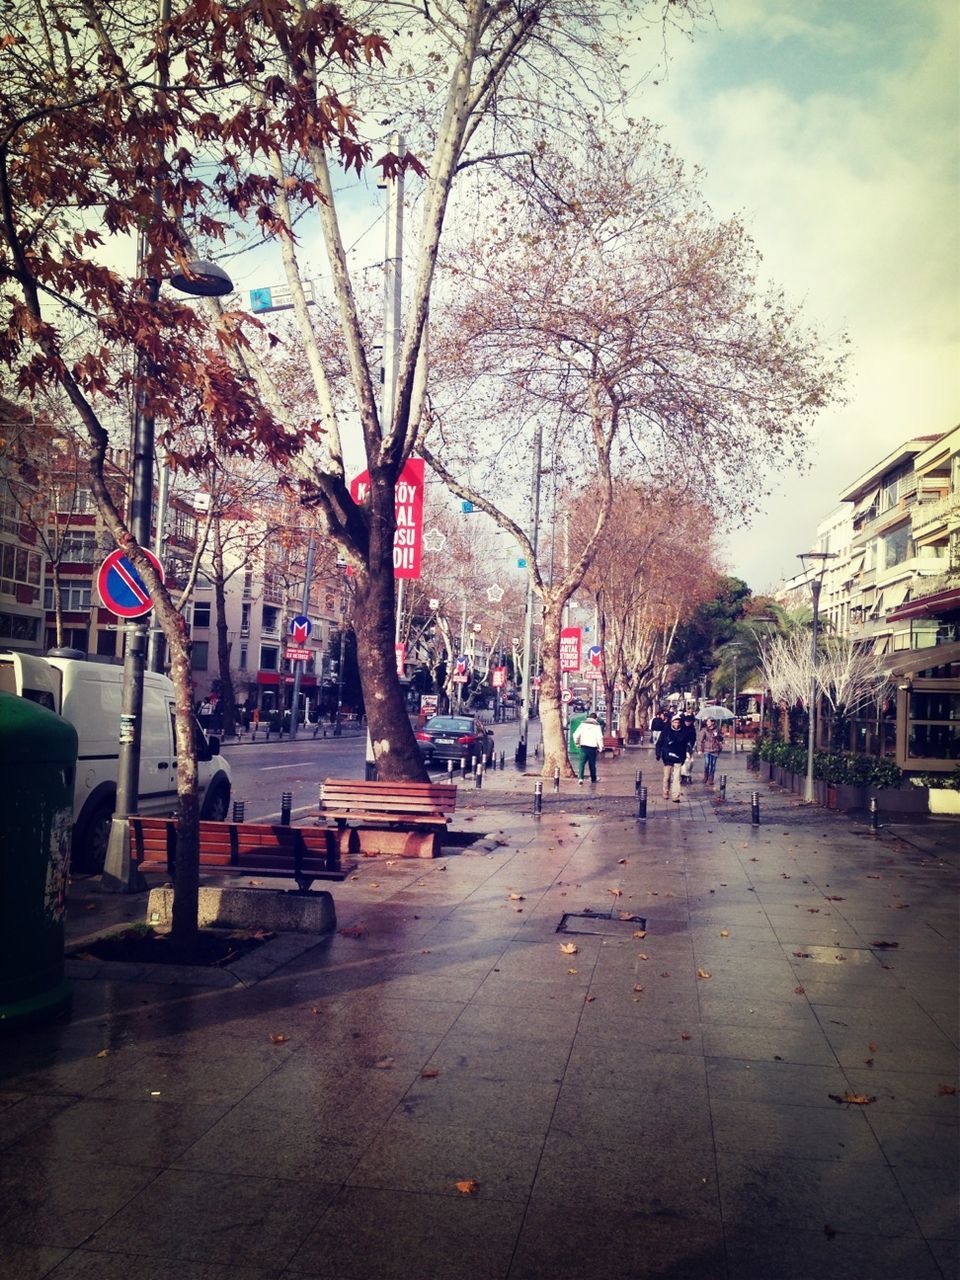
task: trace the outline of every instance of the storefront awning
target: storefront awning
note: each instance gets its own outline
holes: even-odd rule
[[[856,503],[853,512],[854,519],[879,503],[880,490],[879,486],[874,490],[870,491]]]
[[[960,662],[960,642],[952,642],[944,644],[904,651],[891,656],[884,665],[888,670],[891,677],[907,676],[915,672],[935,667],[941,667]]]
[[[914,599],[898,608],[896,613],[890,615],[891,620],[897,620],[918,617],[939,617],[960,610],[960,588],[953,588]]]

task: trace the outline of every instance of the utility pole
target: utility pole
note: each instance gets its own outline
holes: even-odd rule
[[[291,741],[297,738],[299,718],[299,699],[302,673],[304,668],[304,663],[302,659],[296,659],[294,665],[294,679],[289,737]],[[309,617],[310,592],[315,552],[315,536],[311,534],[308,542],[302,598],[301,613],[303,617]]]

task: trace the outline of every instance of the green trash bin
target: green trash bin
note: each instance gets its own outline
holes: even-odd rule
[[[4,779],[4,817],[0,839],[0,1027],[54,1016],[69,1005],[73,989],[64,977],[64,933],[78,740],[76,730],[63,718],[27,699],[0,692],[0,774]]]
[[[568,750],[571,754],[577,752],[579,757],[579,750],[576,745],[574,739],[574,734],[576,730],[587,717],[588,713],[578,713],[571,716],[568,727]]]

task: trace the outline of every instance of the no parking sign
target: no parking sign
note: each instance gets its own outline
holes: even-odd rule
[[[153,602],[146,586],[132,562],[121,549],[116,549],[104,561],[97,573],[97,588],[103,605],[117,617],[130,619],[143,616],[153,608]],[[145,549],[141,550],[155,569],[163,583],[164,577],[163,566],[154,554]]]

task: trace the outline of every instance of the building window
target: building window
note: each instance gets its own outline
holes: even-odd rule
[[[261,645],[260,652],[260,660],[259,669],[266,671],[276,671],[278,668],[279,648],[275,645]]]
[[[885,512],[897,505],[902,488],[906,488],[903,482],[912,474],[912,463],[906,463],[885,477],[881,487],[880,511]]]
[[[186,541],[195,541],[197,530],[197,522],[195,517],[182,510],[176,509],[174,517],[174,536],[176,540],[182,543]]]
[[[39,618],[5,613],[0,610],[0,639],[8,639],[20,641],[36,642],[39,634]]]
[[[245,644],[241,644],[239,652],[239,669],[242,671],[246,671],[248,662],[248,646]]]
[[[196,628],[209,628],[211,624],[211,601],[196,601],[193,607],[193,626]]]
[[[65,612],[79,612],[88,611],[91,607],[91,587],[87,585],[79,585],[63,582],[61,586],[61,609]],[[44,591],[44,609],[49,610],[55,609],[53,586],[45,586]]]
[[[274,606],[264,605],[262,615],[262,628],[264,633],[272,635],[276,635],[278,631],[280,610]]]
[[[10,543],[0,544],[0,594],[16,595],[17,585],[40,586],[41,562],[39,554]]]
[[[250,630],[250,603],[243,603],[241,607],[241,619],[240,632],[241,636],[249,636]]]
[[[97,634],[96,647],[96,651],[99,656],[116,656],[116,632],[105,630],[99,630]]]
[[[882,541],[883,553],[883,568],[890,568],[905,561],[911,552],[911,541],[909,524],[903,524],[883,537]]]
[[[20,507],[15,499],[8,481],[0,481],[0,532],[18,534],[21,519],[21,512]]]
[[[97,552],[95,531],[91,530],[67,529],[61,536],[61,546],[62,560],[67,562],[87,564],[94,564]]]
[[[209,645],[207,641],[193,641],[191,649],[191,668],[195,671],[206,671],[208,668],[209,652]]]

